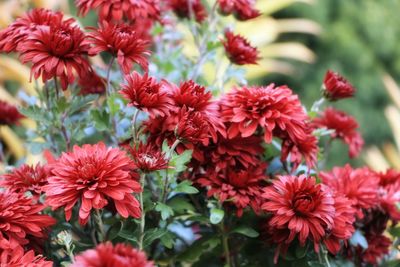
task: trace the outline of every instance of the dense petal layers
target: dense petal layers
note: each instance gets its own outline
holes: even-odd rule
[[[227,30],[225,33],[225,40],[221,41],[225,49],[226,54],[230,61],[234,64],[241,65],[252,64],[256,64],[259,59],[259,52],[256,47],[253,47],[243,36],[233,34],[231,31]]]
[[[6,125],[10,126],[13,125],[18,124],[20,119],[24,117],[23,115],[19,113],[18,109],[14,106],[4,101],[0,100],[0,125]]]
[[[355,88],[344,78],[340,75],[330,70],[328,70],[325,76],[324,81],[324,95],[330,100],[335,101],[340,99],[352,97],[353,96],[355,92]]]

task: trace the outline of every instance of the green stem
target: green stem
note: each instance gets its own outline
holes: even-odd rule
[[[170,181],[169,180],[168,172],[168,168],[166,168],[166,175],[163,188],[162,199],[162,203],[166,203],[168,195],[168,189]],[[177,138],[166,155],[168,163],[169,166],[169,161],[171,160],[173,153],[180,142],[179,138],[178,140]]]
[[[132,121],[132,134],[134,143],[134,147],[136,147],[138,138],[138,135],[136,125],[137,119],[140,112],[139,108],[138,110],[137,108],[134,113],[134,115]]]
[[[111,71],[115,58],[116,57],[112,57],[108,65],[106,76],[107,84],[107,96],[110,96],[112,92],[111,91],[111,81],[110,77]]]
[[[97,225],[98,230],[98,237],[100,242],[102,242],[104,241],[106,236],[104,230],[104,225],[102,219],[102,214],[101,214],[99,209],[95,209],[95,221]]]
[[[143,243],[145,228],[145,211],[143,198],[143,194],[145,182],[146,173],[141,173],[140,180],[140,182],[142,190],[139,195],[139,199],[141,208],[141,214],[140,227],[139,246],[139,250],[142,250],[143,248]]]
[[[232,266],[231,262],[230,253],[229,244],[228,235],[225,233],[224,228],[224,223],[222,220],[221,224],[222,240],[222,241],[224,252],[226,262],[226,266],[229,267],[231,267]]]
[[[325,262],[327,267],[331,267],[328,257],[328,254],[326,250],[324,248],[323,253]]]

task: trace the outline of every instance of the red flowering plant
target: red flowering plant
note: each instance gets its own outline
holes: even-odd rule
[[[325,168],[332,140],[339,139],[349,146],[349,157],[359,157],[364,143],[356,118],[334,108],[335,101],[355,96],[355,88],[337,72],[328,71],[322,83],[323,95],[308,111],[294,89],[282,84],[260,84],[245,79],[246,64],[258,68],[257,62],[262,60],[258,48],[248,41],[249,36],[238,35],[233,24],[226,25],[226,19],[249,20],[262,15],[255,0],[178,1],[130,0],[75,0],[79,17],[94,14],[96,27],[85,27],[75,19],[68,19],[60,12],[42,9],[32,9],[0,32],[0,52],[12,54],[31,69],[31,82],[35,84],[37,95],[20,101],[20,109],[0,100],[0,129],[18,126],[22,118],[34,120],[37,126],[26,133],[26,147],[34,156],[15,162],[0,154],[0,159],[7,167],[0,177],[0,266],[71,266],[78,267],[222,266],[394,266],[399,236],[400,173],[394,170],[378,173],[366,167],[336,166],[329,170]],[[187,41],[193,41],[197,54],[185,53]],[[217,68],[214,79],[208,79],[206,68],[211,65]]]

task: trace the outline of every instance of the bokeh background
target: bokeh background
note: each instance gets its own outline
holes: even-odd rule
[[[356,97],[333,104],[354,116],[359,122],[361,131],[366,143],[364,152],[360,158],[353,160],[348,159],[346,146],[339,142],[334,142],[328,162],[330,166],[350,162],[354,165],[361,165],[367,162],[374,168],[379,170],[390,166],[400,168],[399,144],[400,140],[400,91],[397,87],[396,81],[400,82],[400,17],[398,13],[400,9],[400,0],[391,0],[258,0],[258,6],[263,12],[263,16],[257,19],[237,26],[237,30],[241,32],[260,48],[263,59],[258,66],[249,68],[247,75],[253,83],[269,83],[286,84],[299,94],[301,99],[308,108],[320,97],[320,89],[324,75],[328,68],[340,73],[350,81],[358,90]],[[14,55],[0,55],[0,98],[16,104],[21,103],[18,98],[23,90],[27,96],[34,94],[33,85],[28,83],[29,71],[28,67],[20,65]],[[76,11],[72,0],[0,0],[0,28],[4,28],[31,6],[59,9],[75,17]],[[1,142],[18,159],[24,157],[26,149],[20,140],[21,128],[1,128],[0,133]],[[95,17],[90,15],[80,22],[86,26],[95,24]],[[33,127],[31,122],[25,121],[22,126]]]

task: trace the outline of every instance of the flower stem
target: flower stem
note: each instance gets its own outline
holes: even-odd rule
[[[322,251],[325,262],[327,267],[331,267],[328,257],[328,254],[327,249],[326,251],[323,247]]]
[[[104,225],[102,219],[102,214],[101,214],[99,209],[95,209],[95,220],[98,230],[98,237],[100,242],[102,242],[104,241],[106,236],[104,230]]]
[[[136,147],[138,138],[138,132],[136,126],[137,119],[140,112],[139,108],[138,110],[137,108],[134,113],[134,115],[132,121],[132,135],[134,143],[135,148]]]
[[[163,188],[162,198],[162,203],[166,203],[168,195],[168,189],[170,181],[169,182],[168,168],[166,168],[166,175]],[[166,154],[167,160],[169,166],[169,161],[171,160],[173,153],[180,142],[179,138],[178,140],[177,138],[175,141],[168,152]]]
[[[224,228],[224,221],[222,220],[220,228],[221,228],[222,238],[222,243],[224,251],[225,256],[226,264],[225,266],[230,267],[232,266],[231,262],[230,253],[229,244],[228,235],[225,233]]]
[[[115,58],[116,57],[112,57],[108,65],[106,76],[107,84],[107,96],[110,96],[111,94],[111,81],[110,77],[111,71]]]
[[[139,242],[139,250],[142,250],[143,248],[143,243],[145,228],[145,211],[143,198],[143,194],[145,183],[145,179],[146,175],[145,173],[141,173],[140,178],[140,182],[142,190],[140,193],[139,198],[141,209],[140,231]]]

